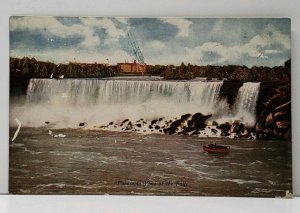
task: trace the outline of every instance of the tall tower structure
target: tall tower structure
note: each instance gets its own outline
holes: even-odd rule
[[[145,64],[144,59],[144,57],[141,51],[137,41],[134,35],[131,31],[128,31],[127,35],[128,35],[130,47],[131,47],[131,53],[134,58],[142,65],[144,65]]]

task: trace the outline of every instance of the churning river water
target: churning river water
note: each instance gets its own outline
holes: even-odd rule
[[[247,196],[275,197],[285,195],[286,190],[292,191],[291,143],[284,141],[254,141],[241,139],[203,138],[188,136],[131,133],[76,129],[54,129],[53,134],[65,134],[64,138],[54,137],[48,134],[48,129],[40,127],[38,128],[22,128],[16,140],[10,143],[10,170],[9,191],[14,194],[111,194],[156,195]],[[201,146],[213,142],[230,145],[230,153],[226,155],[217,155],[204,153]],[[12,137],[16,128],[11,128],[10,137]]]

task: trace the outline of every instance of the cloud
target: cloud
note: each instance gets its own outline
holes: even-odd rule
[[[27,16],[29,17],[11,17],[10,20],[10,30],[13,31],[18,30],[37,31],[40,33],[47,35],[53,35],[65,38],[66,37],[76,34],[79,34],[81,29],[81,25],[77,24],[69,26],[65,25],[64,25],[55,18],[53,17],[33,17]]]
[[[20,57],[29,56],[42,60],[48,60],[58,62],[63,62],[76,59],[83,62],[98,62],[109,58],[111,63],[116,63],[129,59],[131,49],[127,35],[129,28],[134,35],[145,58],[145,62],[149,64],[178,64],[182,62],[202,65],[213,64],[223,65],[228,64],[238,64],[250,66],[259,65],[275,66],[290,58],[290,35],[289,20],[283,19],[195,19],[173,18],[108,18],[86,17],[73,18],[65,17],[11,17],[10,22],[10,41],[11,55]]]
[[[162,19],[154,18],[133,18],[135,19],[130,19],[129,22],[131,30],[141,43],[145,43],[150,41],[157,40],[161,41],[166,42],[173,39],[177,34],[179,30],[178,29],[175,25],[164,22]]]
[[[271,46],[274,42],[275,43],[281,44],[284,49],[290,49],[290,37],[287,35],[283,34],[279,31],[272,25],[268,25],[268,26],[263,33],[264,34],[254,36],[250,41],[249,44],[251,46],[263,48]]]
[[[226,46],[226,45],[216,42],[207,42],[199,46],[192,48],[184,48],[187,52],[191,59],[193,59],[193,63],[201,62],[205,64],[205,63],[209,62],[213,64],[226,63],[235,63],[242,59],[246,55],[253,58],[257,58],[270,59],[273,54],[279,54],[285,51],[289,51],[290,47],[290,39],[288,35],[284,35],[274,28],[274,26],[270,25],[265,30],[262,34],[254,36],[248,43],[241,45]],[[275,43],[283,47],[280,49],[268,49]]]
[[[117,41],[121,36],[125,36],[127,34],[123,30],[116,27],[113,21],[107,18],[95,18],[93,17],[76,19],[72,18],[67,22],[68,18],[62,18],[58,19],[54,17],[32,17],[12,17],[10,20],[10,31],[28,31],[38,33],[50,38],[53,36],[64,38],[68,38],[77,35],[81,36],[85,39],[78,45],[87,48],[92,48],[101,44],[101,39],[96,32],[97,27],[105,30],[112,42],[113,41]]]
[[[276,54],[281,52],[278,50],[271,49],[263,51],[267,54]]]
[[[95,36],[95,31],[91,27],[84,25],[80,24],[66,25],[63,24],[54,17],[24,17],[18,18],[12,17],[10,20],[10,31],[14,31],[18,30],[29,31],[41,34],[48,38],[55,36],[65,38],[71,37],[75,35],[80,35],[85,39],[79,44],[87,48],[91,47],[96,46],[100,44],[100,38]]]
[[[110,38],[119,38],[126,35],[126,31],[125,33],[122,29],[118,29],[115,25],[113,21],[107,18],[99,18],[92,17],[88,18],[80,18],[84,26],[87,26],[91,28],[101,28],[105,29]]]
[[[193,22],[186,19],[172,18],[167,18],[169,19],[163,18],[161,20],[166,23],[172,24],[178,28],[178,32],[177,36],[182,37],[189,37],[190,25],[194,23]]]

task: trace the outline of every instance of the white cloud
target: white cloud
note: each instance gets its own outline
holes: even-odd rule
[[[192,22],[186,19],[176,18],[171,18],[165,19],[167,18],[162,18],[161,20],[166,23],[172,24],[173,25],[177,27],[179,31],[178,32],[177,36],[182,37],[187,37],[189,36],[190,26],[192,23]]]
[[[249,42],[247,46],[250,48],[251,47],[259,48],[261,49],[265,49],[269,47],[273,44],[278,44],[282,45],[283,49],[290,49],[290,38],[288,35],[284,34],[283,34],[279,31],[272,25],[268,25],[264,32],[260,35],[257,35],[252,38]]]
[[[11,31],[18,30],[39,31],[41,33],[48,35],[50,34],[64,38],[81,33],[81,26],[78,24],[73,25],[69,26],[64,25],[58,21],[58,20],[53,17],[35,17],[27,16],[25,17],[19,17],[21,18],[12,17],[10,20],[10,29]]]
[[[127,34],[123,30],[116,27],[113,21],[107,18],[103,18],[99,19],[93,17],[87,18],[80,18],[82,23],[75,24],[68,26],[64,25],[60,22],[54,17],[21,17],[17,18],[13,17],[10,20],[10,31],[21,30],[26,30],[34,32],[38,32],[48,37],[55,36],[65,38],[76,35],[82,36],[84,39],[80,45],[84,48],[92,48],[96,46],[100,45],[101,41],[99,36],[95,32],[95,28],[100,28],[105,29],[109,37],[107,40],[111,42],[116,42],[121,36],[125,36]]]
[[[272,49],[267,50],[263,51],[267,54],[276,54],[281,52],[278,50]]]
[[[254,36],[249,42],[243,45],[227,46],[220,43],[214,42],[207,42],[201,45],[202,46],[197,46],[193,48],[186,48],[186,50],[191,59],[194,59],[193,63],[197,62],[197,58],[203,58],[205,53],[210,52],[215,55],[222,56],[220,57],[216,57],[214,63],[234,62],[240,59],[245,55],[249,55],[250,57],[257,58],[269,59],[272,54],[276,54],[280,53],[285,50],[290,50],[290,41],[289,36],[285,35],[278,31],[272,26],[268,26],[262,34]],[[276,45],[276,44],[283,47],[280,49],[269,49],[272,45]]]
[[[126,31],[125,33],[123,30],[116,27],[113,21],[107,18],[103,18],[99,19],[94,17],[89,17],[91,18],[80,18],[80,19],[84,25],[84,26],[88,26],[94,28],[94,27],[98,28],[102,28],[105,29],[110,38],[119,38],[126,35]]]
[[[162,42],[157,40],[155,40],[149,43],[150,44],[149,47],[150,48],[157,50],[164,50],[166,47],[165,43]]]
[[[10,30],[18,30],[38,32],[46,36],[45,38],[54,39],[50,36],[58,36],[64,38],[76,35],[82,36],[83,40],[80,44],[74,46],[69,49],[62,49],[50,50],[42,48],[38,50],[29,52],[25,48],[12,50],[11,51],[12,56],[19,57],[23,57],[24,55],[42,60],[47,60],[59,62],[73,61],[75,57],[77,61],[88,62],[102,62],[109,58],[111,65],[129,58],[128,54],[122,50],[120,41],[127,33],[128,20],[121,18],[113,19],[105,18],[99,19],[94,17],[88,18],[80,18],[81,23],[74,24],[69,26],[63,24],[53,17],[24,17],[20,18],[11,18],[10,23]],[[241,62],[247,56],[256,59],[265,59],[271,60],[276,54],[280,54],[290,49],[290,36],[282,33],[272,25],[268,25],[263,32],[254,36],[246,43],[235,45],[226,45],[220,42],[212,42],[208,41],[198,45],[187,47],[181,38],[183,37],[193,40],[190,26],[192,22],[186,19],[168,18],[162,18],[161,20],[177,27],[179,29],[177,36],[167,41],[153,40],[142,44],[141,49],[145,57],[145,62],[149,64],[179,64],[182,62],[202,65],[211,64],[228,64]],[[224,26],[222,20],[219,20],[212,30],[208,33],[212,35],[219,31],[223,31]],[[107,34],[108,39],[102,40],[95,31],[100,28],[104,29]],[[99,49],[100,44],[105,46],[105,48]],[[280,62],[276,59],[276,65]]]

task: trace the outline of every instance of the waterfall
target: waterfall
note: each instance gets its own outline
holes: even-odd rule
[[[168,81],[161,79],[121,79],[109,78],[107,79],[31,79],[27,89],[27,100],[25,105],[22,110],[20,108],[12,109],[11,113],[22,121],[22,125],[36,127],[43,126],[47,120],[57,128],[70,128],[77,127],[79,122],[86,122],[92,127],[95,125],[103,125],[113,121],[121,121],[125,119],[136,120],[142,118],[150,120],[163,117],[167,119],[177,118],[184,114],[188,113],[192,114],[198,112],[205,114],[213,114],[212,119],[219,123],[228,122],[239,120],[249,126],[254,126],[256,117],[255,110],[260,87],[260,83],[244,83],[238,92],[235,103],[230,111],[227,101],[219,99],[219,94],[223,81],[208,82],[203,80],[185,81]]]
[[[256,83],[248,82],[243,84],[243,86],[239,89],[236,101],[234,105],[234,110],[236,115],[240,120],[244,121],[247,125],[252,126],[254,125],[256,116],[256,105],[259,93],[260,87],[260,83]]]
[[[119,120],[127,118],[132,119],[137,119],[141,118],[152,119],[160,117],[177,117],[183,114],[201,112],[204,114],[216,113],[218,105],[218,97],[223,81],[212,82],[196,81],[176,81],[154,80],[90,79],[31,79],[27,91],[27,106],[26,111],[23,116],[27,116],[27,125],[37,126],[48,120],[56,122],[58,126],[65,127],[72,127],[72,123],[77,126],[79,122],[86,122],[92,124],[99,124],[109,122],[113,120]]]
[[[73,105],[76,104],[87,105],[116,104],[145,102],[154,99],[160,99],[162,98],[175,103],[185,103],[189,102],[196,103],[200,103],[205,107],[212,107],[216,102],[222,82],[205,82],[197,81],[191,82],[177,81],[153,81],[131,80],[109,80],[87,79],[80,80],[78,79],[65,79],[61,80],[53,79],[31,79],[27,91],[27,98],[29,102],[34,103],[46,102],[49,103],[58,101],[59,95],[62,98],[69,98],[69,103]]]

